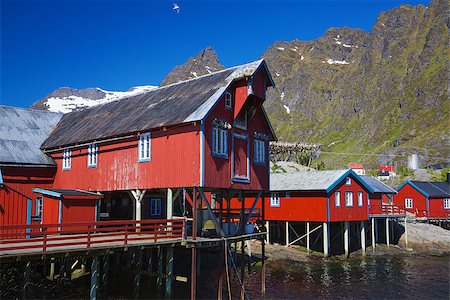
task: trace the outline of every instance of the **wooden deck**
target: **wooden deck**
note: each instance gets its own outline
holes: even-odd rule
[[[398,218],[405,217],[406,215],[406,211],[394,205],[390,204],[385,204],[381,205],[378,205],[370,206],[369,211],[369,217],[372,218]]]
[[[185,236],[185,219],[172,219],[167,220],[121,221],[108,221],[92,223],[83,223],[11,226],[2,228],[3,232],[0,236],[0,259],[27,256],[53,255],[77,252],[94,251],[132,247],[150,247],[160,245],[175,245],[189,247],[211,247],[219,245],[225,240],[229,242],[235,242],[253,239],[263,239],[267,234],[263,232],[222,237],[213,236],[209,237],[195,237]]]

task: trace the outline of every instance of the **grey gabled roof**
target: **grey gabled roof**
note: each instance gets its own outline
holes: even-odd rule
[[[91,108],[65,114],[54,131],[42,145],[42,149],[48,149],[73,145],[84,142],[88,142],[145,131],[160,127],[194,121],[201,120],[208,114],[233,81],[253,75],[261,67],[268,68],[262,59],[254,62],[230,68],[217,72],[174,84],[158,88],[143,94],[96,106]]]
[[[423,192],[424,192],[429,196],[427,197],[433,198],[450,197],[450,186],[448,182],[435,182],[415,181],[411,181],[411,183],[417,187]]]
[[[324,171],[308,171],[302,172],[280,173],[276,173],[270,174],[270,191],[325,191],[331,187],[337,181],[346,174],[347,174],[349,170],[328,170]]]
[[[395,190],[383,183],[377,179],[371,176],[363,175],[361,175],[360,178],[373,189],[375,193],[395,194],[397,193]]]
[[[55,165],[54,161],[40,150],[41,145],[49,135],[53,127],[58,123],[63,114],[39,110],[5,106],[0,106],[0,164],[4,165],[9,164],[44,165]]]

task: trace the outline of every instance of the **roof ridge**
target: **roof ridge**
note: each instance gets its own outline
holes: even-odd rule
[[[244,67],[244,66],[253,64],[257,62],[261,62],[265,59],[262,59],[258,60],[246,63],[239,65],[234,66],[210,73],[206,74],[193,78],[192,78],[167,85],[158,87],[151,91],[148,92],[150,92],[160,89],[188,82],[201,78],[207,77],[213,75],[223,72],[228,71],[232,69],[235,69],[240,67]]]
[[[439,183],[437,182],[428,182],[430,185],[443,192],[446,194],[450,194],[448,191],[445,191],[440,188],[433,183]]]
[[[34,111],[46,113],[55,114],[64,114],[60,112],[54,112],[46,110],[33,108],[25,107],[19,107],[15,106],[7,105],[0,104],[0,108],[4,108],[17,109],[29,111]]]

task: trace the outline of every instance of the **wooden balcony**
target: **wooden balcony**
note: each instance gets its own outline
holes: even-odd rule
[[[185,224],[185,219],[159,219],[157,220],[149,220],[135,221],[131,220],[107,221],[88,223],[40,224],[34,225],[21,225],[3,226],[0,235],[0,257],[55,253],[64,252],[94,250],[113,248],[122,248],[130,246],[137,246],[154,245],[172,243],[180,243],[184,240]]]
[[[384,203],[381,205],[370,205],[369,210],[369,216],[372,217],[405,217],[407,212],[403,209],[398,207],[398,206],[391,204],[384,204]]]

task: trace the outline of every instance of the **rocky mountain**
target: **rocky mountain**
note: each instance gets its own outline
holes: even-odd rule
[[[125,92],[116,92],[108,91],[98,88],[91,88],[77,89],[66,87],[59,88],[33,104],[30,108],[49,110],[49,111],[66,113],[75,110],[117,100],[131,96],[141,94],[156,88],[156,86],[139,86],[131,88]]]
[[[215,51],[211,47],[207,47],[199,52],[196,56],[190,58],[182,65],[177,66],[165,77],[161,83],[161,86],[167,85],[181,81],[193,78],[215,72],[224,69],[224,66],[220,64],[219,60]]]
[[[399,161],[404,162],[407,154],[417,153],[423,165],[441,161],[448,161],[450,156],[449,117],[450,102],[448,93],[449,37],[448,1],[436,0],[430,3],[429,7],[404,5],[381,14],[370,32],[348,28],[331,28],[321,38],[306,42],[296,40],[289,42],[275,42],[264,54],[277,86],[269,92],[266,107],[277,134],[282,140],[322,143],[323,158],[327,166],[336,167],[352,161],[375,165]]]
[[[371,32],[344,27],[331,28],[320,38],[310,41],[277,41],[263,53],[277,87],[269,90],[265,106],[278,137],[281,141],[323,144],[319,161],[327,167],[346,167],[349,162],[361,162],[371,169],[380,164],[399,163],[406,166],[407,155],[417,153],[422,166],[450,161],[450,129],[449,68],[449,4],[447,0],[433,0],[428,7],[404,5],[380,14]],[[61,88],[34,104],[33,107],[65,112],[83,107],[118,99],[154,88],[150,86],[134,88],[127,92],[110,92],[99,89],[79,89]],[[182,65],[175,67],[164,79],[160,85],[166,85],[193,78],[223,69],[214,50],[208,47],[189,59]]]
[[[434,0],[426,7],[422,5],[414,6],[404,5],[381,14],[370,32],[349,28],[331,28],[320,38],[306,42],[298,40],[276,42],[263,53],[277,87],[268,91],[268,101],[264,104],[278,136],[282,141],[319,143],[323,144],[320,160],[328,167],[345,167],[351,162],[361,162],[373,168],[380,164],[406,164],[408,154],[417,153],[422,165],[448,161],[450,156],[449,117],[450,102],[448,92],[449,34],[448,1]],[[205,67],[211,65],[210,59],[202,60],[203,53],[213,53],[214,61],[222,68],[213,50],[209,48],[204,50],[181,66],[176,67],[162,83],[166,84],[206,74]]]

